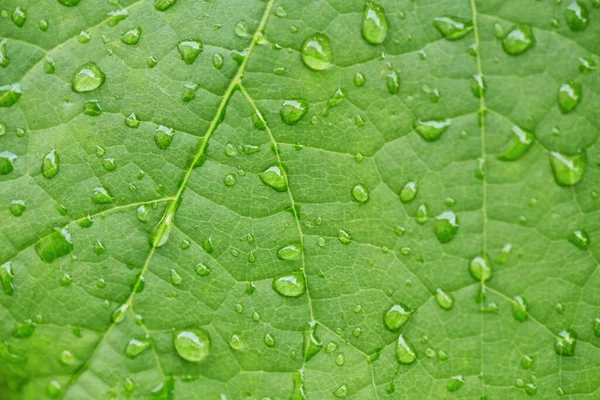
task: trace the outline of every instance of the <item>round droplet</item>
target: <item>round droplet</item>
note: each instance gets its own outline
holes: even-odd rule
[[[446,40],[457,40],[465,36],[473,30],[473,25],[472,21],[463,20],[457,17],[451,16],[445,16],[441,17],[434,18],[433,23],[434,27],[439,31]]]
[[[11,18],[13,22],[16,26],[20,28],[21,27],[25,24],[27,17],[27,11],[18,6],[19,7],[16,7],[11,16]]]
[[[211,341],[208,333],[201,329],[195,329],[191,330],[183,330],[174,332],[173,337],[173,342],[176,350],[180,357],[191,362],[198,362],[203,360],[209,354]]]
[[[241,338],[237,335],[235,334],[230,337],[229,344],[230,347],[235,350],[239,350],[243,347],[243,343]]]
[[[384,314],[384,321],[385,325],[389,330],[396,331],[400,329],[409,319],[412,313],[412,311],[405,306],[399,304],[395,304]]]
[[[534,362],[534,358],[532,356],[528,355],[524,355],[521,359],[521,361],[520,363],[522,368],[525,369],[530,369]]]
[[[236,175],[232,174],[229,174],[224,177],[223,181],[226,186],[230,187],[234,185],[236,185],[235,184],[237,180]]]
[[[26,207],[26,204],[24,200],[13,200],[10,205],[9,208],[10,211],[13,215],[14,216],[18,217],[22,215],[25,211]]]
[[[423,139],[428,142],[432,142],[438,140],[441,136],[448,128],[451,124],[451,120],[447,119],[443,120],[437,120],[423,121],[419,118],[415,123],[415,131],[420,134]]]
[[[588,27],[589,23],[589,13],[587,8],[585,4],[580,1],[575,0],[571,2],[567,7],[565,12],[565,16],[567,24],[571,30],[576,31],[583,31]]]
[[[383,7],[369,0],[365,7],[362,18],[362,34],[364,39],[369,43],[374,45],[383,43],[387,35],[389,24]]]
[[[409,364],[413,363],[416,359],[416,353],[414,348],[412,344],[401,334],[398,338],[396,350],[396,356],[398,360],[401,364]]]
[[[177,49],[182,59],[185,63],[189,65],[193,64],[196,59],[203,49],[203,43],[199,40],[183,40],[178,43]]]
[[[211,271],[209,267],[203,263],[198,263],[195,270],[196,274],[203,277],[209,275]]]
[[[310,68],[314,70],[325,70],[331,67],[332,55],[329,38],[323,34],[317,33],[306,38],[301,47],[301,54],[303,62]]]
[[[475,257],[470,261],[469,266],[469,270],[472,276],[477,280],[481,282],[484,282],[490,279],[492,275],[492,266],[491,261],[488,255],[484,254],[485,255]]]
[[[366,83],[366,77],[363,73],[359,72],[357,72],[354,77],[353,82],[356,87],[360,87],[365,85],[364,84]]]
[[[355,186],[354,186],[351,192],[353,198],[360,203],[364,203],[368,201],[369,200],[370,194],[369,189],[365,186],[367,185],[359,184]]]
[[[550,152],[550,162],[555,180],[558,185],[565,186],[571,186],[580,182],[584,175],[586,160],[586,153],[582,152],[574,156],[568,156],[558,152]]]
[[[308,103],[304,100],[285,100],[282,105],[280,110],[280,114],[283,122],[289,125],[294,125],[307,113],[308,109]]]
[[[79,67],[75,72],[72,79],[72,89],[76,92],[86,92],[94,90],[101,86],[105,81],[106,78],[104,74],[94,62],[88,62]]]
[[[433,230],[436,237],[440,243],[447,243],[451,241],[456,235],[458,231],[459,227],[459,222],[457,217],[453,211],[447,211],[435,217],[433,226]]]
[[[282,169],[278,163],[269,167],[259,174],[259,177],[263,183],[279,192],[286,191],[288,186],[287,176],[283,168]]]
[[[285,297],[298,297],[305,293],[306,285],[304,277],[302,271],[297,271],[290,274],[282,275],[275,277],[272,284],[272,288],[279,294]]]
[[[504,38],[502,43],[504,51],[511,55],[518,55],[523,53],[533,46],[535,44],[535,40],[531,26],[527,25],[518,25],[513,28]]]
[[[416,182],[414,181],[408,181],[403,187],[400,191],[399,193],[399,197],[402,203],[407,203],[413,200],[416,196],[418,191],[418,187]]]
[[[563,114],[567,114],[573,111],[577,107],[581,100],[582,96],[582,85],[578,82],[571,81],[573,82],[566,83],[560,86],[558,96],[558,103],[560,110]]]

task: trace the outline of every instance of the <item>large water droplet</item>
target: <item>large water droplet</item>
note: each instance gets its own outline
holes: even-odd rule
[[[27,17],[27,11],[18,6],[19,7],[16,7],[11,16],[11,18],[13,22],[16,26],[21,27],[25,24]]]
[[[76,92],[86,92],[94,90],[101,86],[105,82],[106,76],[94,62],[88,62],[79,67],[75,72],[72,79],[72,89]]]
[[[272,288],[279,294],[285,297],[298,297],[305,293],[306,285],[304,277],[302,271],[295,271],[295,272],[288,274],[275,277],[272,284]]]
[[[178,43],[177,49],[182,59],[185,63],[189,65],[193,64],[197,57],[203,50],[203,43],[199,40],[183,40]]]
[[[41,260],[47,263],[51,263],[57,258],[61,257],[71,252],[73,248],[73,246],[70,234],[66,227],[60,230],[56,230],[51,234],[44,237],[36,243],[35,250]]]
[[[105,187],[101,186],[102,187],[96,187],[93,191],[91,198],[92,202],[96,204],[111,204],[114,202],[114,198],[111,193],[110,190]]]
[[[384,314],[384,321],[385,325],[389,330],[396,331],[400,329],[410,318],[412,311],[405,306],[399,304],[395,304]]]
[[[125,350],[125,355],[129,358],[135,358],[140,355],[144,351],[151,347],[151,341],[148,337],[140,340],[135,339],[131,339],[128,343]]]
[[[14,279],[14,273],[10,262],[5,262],[0,268],[0,281],[2,285],[4,293],[7,295],[14,295],[14,287],[13,283]]]
[[[581,250],[587,250],[589,246],[590,242],[590,238],[588,234],[585,230],[581,229],[582,230],[576,230],[567,236],[567,240]]]
[[[10,107],[18,101],[21,96],[21,89],[19,83],[7,84],[9,85],[0,86],[0,107]]]
[[[120,38],[120,40],[124,43],[129,45],[133,45],[137,44],[141,36],[142,31],[141,27],[137,26],[124,32],[123,33]]]
[[[353,198],[357,201],[361,203],[365,203],[369,200],[370,194],[369,189],[365,186],[367,185],[359,184],[355,186],[352,189],[351,193]]]
[[[288,184],[287,177],[283,169],[277,164],[276,164],[269,167],[259,174],[259,177],[263,183],[269,186],[278,192],[282,192],[287,190]]]
[[[447,211],[435,217],[433,226],[433,230],[436,237],[440,243],[447,243],[451,241],[456,235],[458,231],[459,225],[458,218],[453,211]]]
[[[416,353],[414,348],[412,344],[401,334],[398,338],[396,350],[396,356],[398,360],[401,364],[409,364],[413,363],[416,359]]]
[[[565,186],[571,186],[580,182],[584,175],[586,159],[586,153],[582,152],[574,156],[568,156],[558,152],[550,152],[550,162],[555,180],[558,185]]]
[[[473,30],[473,25],[472,21],[463,20],[457,17],[451,16],[444,16],[440,17],[434,18],[433,23],[434,27],[440,32],[445,39],[450,40],[457,40],[465,36]]]
[[[533,46],[535,44],[535,40],[531,26],[527,25],[518,25],[513,28],[504,38],[502,43],[504,51],[511,55],[518,55],[523,53]]]
[[[303,62],[310,68],[314,70],[325,70],[331,67],[331,63],[332,53],[329,39],[326,35],[319,33],[306,37],[301,47],[301,54]]]
[[[496,157],[500,160],[507,161],[513,161],[518,159],[525,155],[533,145],[535,138],[533,134],[527,131],[526,131],[515,125],[512,128],[512,133],[510,139],[505,145],[501,153]]]
[[[172,6],[178,1],[176,0],[154,0],[154,6],[156,10],[160,11],[164,11],[166,10]]]
[[[564,115],[571,112],[577,107],[581,100],[582,94],[582,85],[578,82],[573,81],[564,84],[560,86],[558,96],[558,103],[560,110]]]
[[[557,354],[563,356],[573,356],[574,354],[576,342],[576,332],[570,329],[568,329],[560,332],[554,344],[554,349]]]
[[[589,23],[589,13],[587,8],[585,4],[580,1],[572,1],[567,7],[565,11],[565,16],[567,24],[571,30],[576,31],[580,31],[584,30],[588,27]]]
[[[423,121],[419,118],[415,123],[415,128],[416,132],[420,134],[424,140],[428,142],[432,142],[438,140],[441,136],[448,128],[452,124],[450,119],[441,120],[437,120]]]
[[[184,359],[191,362],[198,362],[203,360],[209,354],[211,341],[208,332],[200,329],[181,330],[173,333],[173,343],[178,354]]]
[[[487,254],[483,254],[485,255],[475,257],[470,261],[469,266],[469,270],[471,274],[477,281],[484,282],[491,278],[492,274],[492,265],[491,260]]]
[[[302,253],[302,243],[293,243],[286,246],[282,247],[278,250],[277,255],[281,260],[294,260],[298,258]]]
[[[173,129],[162,125],[159,125],[156,130],[154,134],[154,139],[156,146],[160,149],[165,150],[170,146],[174,136],[174,133]]]
[[[280,114],[283,122],[289,125],[295,124],[307,113],[308,109],[308,103],[304,100],[285,100],[282,105],[280,110]]]
[[[371,44],[381,44],[385,40],[389,26],[387,18],[383,7],[373,2],[369,1],[366,5],[363,13],[362,22],[362,35],[367,42]]]

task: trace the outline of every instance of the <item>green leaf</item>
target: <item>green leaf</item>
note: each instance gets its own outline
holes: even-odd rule
[[[596,0],[55,0],[4,0],[0,6],[0,323],[0,398],[9,399],[442,399],[597,398],[600,387],[600,222],[600,71],[600,3]]]

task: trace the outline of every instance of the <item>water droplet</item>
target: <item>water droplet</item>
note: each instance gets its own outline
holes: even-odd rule
[[[59,358],[60,362],[65,365],[71,365],[75,364],[76,360],[75,356],[68,350],[64,350],[61,354]]]
[[[156,130],[154,134],[154,139],[156,146],[160,149],[165,150],[170,146],[174,136],[174,133],[173,129],[162,125],[159,125]]]
[[[60,282],[61,286],[63,286],[63,287],[71,285],[73,282],[73,278],[68,274],[66,273],[61,277]]]
[[[125,350],[125,355],[129,358],[135,358],[140,355],[144,351],[151,347],[151,341],[148,337],[140,340],[135,339],[131,339],[128,343]]]
[[[21,89],[19,83],[11,84],[0,86],[0,107],[9,107],[16,103],[19,99],[21,95]]]
[[[101,255],[105,252],[105,248],[103,244],[100,240],[97,240],[94,245],[94,253],[97,255]]]
[[[111,193],[110,190],[102,186],[94,189],[91,198],[92,202],[96,204],[111,204],[114,202],[114,198]]]
[[[590,238],[588,234],[585,230],[581,229],[582,230],[576,230],[567,236],[567,240],[572,244],[579,248],[581,250],[587,250],[590,243]]]
[[[405,306],[399,304],[395,304],[384,314],[384,321],[385,325],[388,329],[392,331],[396,331],[400,329],[410,318],[412,311]]]
[[[6,152],[0,152],[0,175],[5,175],[13,171],[14,167],[15,159],[16,161],[17,157],[14,153],[8,152],[4,151]]]
[[[558,152],[550,152],[550,162],[555,180],[558,185],[565,186],[571,186],[580,182],[584,175],[586,159],[586,153],[582,152],[574,156],[568,156]]]
[[[351,192],[353,198],[360,203],[364,203],[368,201],[369,200],[370,194],[369,189],[365,186],[367,185],[359,184],[355,186],[354,186]]]
[[[50,57],[46,57],[44,60],[43,69],[46,74],[54,74],[55,72],[55,64],[54,60]]]
[[[275,277],[272,284],[272,288],[279,294],[285,297],[298,297],[305,293],[306,287],[304,276],[302,271],[296,271],[286,275],[282,275]]]
[[[236,334],[235,334],[230,337],[229,344],[230,347],[235,350],[239,350],[243,347],[243,343],[240,337]]]
[[[56,230],[51,234],[44,237],[36,243],[35,250],[41,260],[47,263],[51,263],[57,258],[61,257],[69,253],[73,250],[73,246],[70,234],[66,227],[62,229]]]
[[[473,30],[473,25],[472,21],[463,20],[457,17],[451,16],[445,16],[441,17],[434,18],[433,23],[434,27],[439,31],[446,40],[457,40],[465,36]]]
[[[521,358],[520,364],[523,369],[530,369],[534,362],[534,360],[533,356],[525,355]]]
[[[387,34],[389,26],[387,18],[383,7],[373,2],[369,1],[365,7],[362,18],[362,35],[367,42],[374,45],[383,43]]]
[[[343,384],[334,391],[333,394],[335,397],[342,398],[347,396],[348,390],[347,385]]]
[[[59,397],[61,392],[62,388],[59,382],[55,380],[51,380],[46,387],[46,394],[51,398],[55,399]]]
[[[277,255],[281,260],[294,260],[298,258],[302,253],[302,243],[293,243],[286,246],[282,247],[278,250]]]
[[[350,243],[351,243],[352,239],[351,235],[349,233],[342,229],[341,228],[338,232],[338,239],[342,244],[346,245]]]
[[[452,295],[447,293],[440,288],[436,288],[435,298],[440,307],[444,309],[445,310],[449,310],[453,307],[454,299]]]
[[[585,57],[581,57],[578,59],[579,63],[579,68],[580,72],[587,75],[597,68],[597,64],[596,63],[592,58]]]
[[[111,316],[111,320],[116,324],[117,324],[123,321],[124,319],[129,306],[126,302],[114,310]]]
[[[0,41],[0,67],[4,67],[4,68],[8,66],[10,62],[10,59],[7,54],[7,48],[6,50],[7,44],[7,39],[3,39],[1,40]]]
[[[158,61],[155,57],[151,55],[147,59],[147,64],[148,68],[153,68],[157,65]]]
[[[461,388],[464,384],[465,382],[464,378],[460,375],[456,376],[452,376],[450,380],[446,386],[446,390],[449,392],[455,392]]]
[[[362,333],[362,329],[358,327],[354,329],[352,333],[354,337],[360,337],[361,333]]]
[[[288,187],[288,183],[286,174],[283,167],[282,169],[278,164],[276,164],[269,167],[259,174],[259,177],[263,183],[277,191],[280,192],[286,191]]]
[[[478,256],[472,259],[469,264],[469,271],[471,274],[477,281],[484,282],[490,279],[492,275],[492,265],[489,255],[485,254],[481,256]]]
[[[10,262],[5,262],[0,268],[0,281],[2,285],[4,293],[7,295],[13,295],[15,289],[13,284],[14,278],[14,273]]]
[[[398,93],[400,88],[400,78],[397,72],[393,70],[389,72],[386,78],[386,82],[388,91],[390,94],[394,95]]]
[[[182,92],[181,98],[183,102],[188,102],[192,100],[196,97],[196,92],[198,88],[198,84],[192,83],[186,83]]]
[[[533,46],[535,44],[535,40],[531,26],[527,25],[516,25],[504,38],[502,43],[504,51],[511,55],[518,55],[523,53]]]
[[[88,43],[91,39],[91,34],[87,32],[82,30],[79,34],[78,37],[78,41],[83,44],[86,43]]]
[[[248,37],[251,35],[248,33],[248,29],[246,21],[242,20],[243,21],[240,21],[235,25],[234,30],[235,35],[241,38]]]
[[[519,296],[515,296],[512,302],[512,312],[513,316],[517,321],[524,322],[528,320],[527,302],[523,297]]]
[[[154,0],[154,6],[156,10],[161,11],[161,12],[166,10],[172,6],[178,1],[176,0]]]
[[[21,27],[25,24],[27,17],[27,11],[23,9],[20,7],[16,7],[11,16],[11,18],[13,22],[16,26]]]
[[[272,347],[275,346],[275,338],[270,333],[266,333],[264,338],[264,342],[268,347]]]
[[[338,347],[338,343],[334,341],[328,343],[325,349],[325,353],[328,354],[329,354],[335,351]]]
[[[581,100],[582,94],[582,87],[580,83],[572,81],[573,82],[566,83],[560,86],[558,96],[558,103],[560,110],[564,115],[571,112],[577,107]]]
[[[79,93],[91,91],[96,89],[104,83],[106,78],[105,75],[97,65],[93,62],[88,62],[79,67],[75,72],[72,79],[72,90]]]
[[[198,263],[195,270],[196,274],[203,277],[209,275],[211,271],[209,267],[202,263]]]
[[[236,183],[237,179],[235,175],[233,174],[229,174],[225,176],[223,181],[226,186],[230,187],[232,186]]]
[[[341,366],[343,365],[345,361],[345,357],[344,353],[339,353],[336,358],[335,361],[335,362],[337,366]]]
[[[193,64],[197,57],[203,50],[203,43],[199,40],[183,40],[178,43],[177,49],[182,59],[185,63],[189,65]]]
[[[565,306],[563,304],[559,303],[558,302],[555,306],[555,312],[559,314],[563,314],[565,310]]]
[[[294,125],[307,113],[308,109],[308,103],[304,100],[285,100],[282,105],[280,110],[280,114],[283,122],[289,125]]]
[[[471,88],[472,92],[475,97],[479,98],[483,97],[484,94],[486,90],[486,84],[481,74],[475,74],[472,78]]]
[[[576,342],[576,334],[572,329],[568,329],[560,332],[554,344],[554,349],[557,354],[563,356],[573,356],[574,354]]]
[[[315,321],[308,322],[308,326],[307,329],[304,333],[304,341],[305,357],[305,361],[308,361],[321,350],[323,346],[321,341],[316,334],[317,325]]]
[[[142,31],[141,27],[137,26],[126,31],[120,36],[120,40],[124,43],[129,45],[133,45],[137,44],[141,36]]]
[[[451,124],[451,120],[447,119],[441,120],[437,120],[423,121],[419,118],[415,123],[415,128],[416,132],[420,134],[424,140],[428,142],[432,142],[438,140],[441,136],[448,128]]]
[[[13,216],[17,217],[21,216],[25,212],[26,206],[26,204],[24,200],[13,200],[10,205],[9,208],[10,212],[14,215]]]
[[[184,359],[191,362],[198,362],[203,360],[209,354],[211,341],[208,333],[201,329],[194,329],[192,330],[182,330],[173,333],[173,343],[178,354]]]
[[[331,63],[332,53],[330,45],[329,38],[323,34],[317,33],[306,38],[301,47],[301,54],[303,62],[310,68],[314,70],[325,70],[331,67]]]
[[[417,358],[415,350],[412,344],[401,334],[398,338],[396,350],[396,356],[398,360],[401,364],[410,364],[414,362]]]
[[[112,27],[115,26],[120,22],[124,20],[128,17],[128,13],[129,14],[127,9],[118,9],[120,10],[115,10],[108,13],[108,17],[106,21],[107,25]]]
[[[211,254],[212,254],[214,250],[214,246],[213,241],[211,237],[210,237],[204,241],[203,244],[203,248],[206,253]]]
[[[403,187],[399,193],[399,197],[402,203],[407,203],[413,200],[416,196],[418,191],[418,187],[416,182],[414,181],[408,181]]]
[[[589,13],[587,8],[585,4],[580,1],[572,1],[567,7],[565,11],[565,16],[567,24],[571,30],[576,31],[583,31],[588,27],[589,23]]]
[[[515,125],[512,128],[512,133],[510,138],[503,148],[501,153],[496,157],[500,160],[507,161],[513,161],[518,159],[525,155],[533,145],[535,138],[533,134],[527,131],[526,131]]]
[[[38,24],[39,29],[44,32],[46,32],[48,29],[49,25],[47,20],[41,19]]]
[[[356,87],[361,87],[365,85],[366,81],[366,77],[363,73],[359,72],[357,72],[354,77],[353,82]]]
[[[435,217],[433,226],[433,230],[436,237],[440,243],[447,243],[451,241],[456,235],[458,231],[459,227],[459,222],[457,217],[454,212],[450,211],[446,211],[441,214]]]
[[[84,104],[83,113],[84,114],[90,116],[98,116],[103,113],[101,112],[103,111],[101,106],[98,101],[99,100],[86,100]]]
[[[427,205],[423,203],[423,204],[419,205],[416,211],[415,217],[417,222],[422,225],[426,223],[428,219],[428,207]]]

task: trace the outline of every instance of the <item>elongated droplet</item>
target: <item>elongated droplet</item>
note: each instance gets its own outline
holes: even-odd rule
[[[93,203],[98,204],[111,204],[114,202],[114,198],[112,194],[108,188],[102,186],[94,189],[92,195],[91,199]]]
[[[490,279],[492,275],[492,267],[491,260],[487,254],[483,254],[485,255],[475,257],[470,261],[469,266],[469,270],[471,274],[477,281],[484,282]]]
[[[363,13],[362,22],[362,35],[367,42],[374,45],[383,43],[387,35],[389,24],[383,7],[373,2],[369,1],[366,5]]]
[[[504,38],[502,43],[504,51],[511,55],[519,55],[525,52],[535,44],[535,40],[531,26],[527,25],[518,25],[513,28]]]
[[[392,331],[396,331],[400,329],[409,319],[412,313],[410,309],[404,305],[396,304],[391,307],[384,315],[384,321],[385,325],[388,329]]]
[[[512,127],[512,133],[509,140],[504,147],[502,151],[497,157],[499,160],[506,161],[512,161],[517,160],[525,155],[533,145],[535,138],[533,134],[522,129],[516,125]]]
[[[435,297],[437,302],[439,306],[445,310],[449,310],[453,307],[454,299],[451,294],[449,294],[442,290],[441,288],[437,288],[436,290]]]
[[[9,85],[0,86],[0,107],[10,107],[18,101],[21,96],[21,89],[19,83],[7,84]]]
[[[414,181],[409,181],[404,185],[399,194],[399,197],[402,203],[407,203],[413,200],[416,196],[418,191],[418,187],[416,182]]]
[[[416,132],[420,134],[424,140],[428,142],[432,142],[438,140],[441,136],[448,128],[451,124],[451,120],[447,119],[443,120],[437,120],[423,121],[420,119],[418,119],[415,124],[415,128]]]
[[[129,13],[127,9],[125,8],[123,9],[115,10],[108,13],[108,17],[106,20],[106,24],[111,27],[115,26],[120,22],[124,20],[128,17]]]
[[[137,44],[141,36],[142,31],[141,27],[137,26],[124,32],[123,33],[120,38],[120,40],[124,43],[129,45],[133,45]]]
[[[94,62],[89,62],[80,66],[75,72],[72,79],[72,89],[76,92],[86,92],[94,90],[101,86],[105,82],[106,76]]]
[[[48,74],[54,74],[55,72],[55,64],[54,60],[50,57],[46,57],[44,60],[43,68],[45,73]]]
[[[323,346],[321,341],[318,337],[316,333],[317,325],[315,321],[312,321],[308,323],[307,329],[304,333],[305,360],[308,361],[321,350]]]
[[[281,260],[294,260],[300,257],[302,253],[302,243],[293,243],[286,246],[282,247],[278,250],[277,255]]]
[[[0,268],[0,282],[2,285],[4,293],[9,296],[14,294],[14,287],[13,283],[14,279],[14,273],[10,262],[5,262]]]
[[[184,330],[173,332],[173,343],[178,354],[184,359],[191,362],[199,362],[206,358],[210,351],[211,340],[208,332],[201,329],[195,329],[191,330]]]
[[[465,381],[463,377],[459,375],[457,376],[453,376],[450,380],[446,386],[446,390],[449,392],[455,392],[461,388],[464,385]]]
[[[570,329],[560,331],[554,345],[554,349],[557,354],[563,356],[573,356],[575,351],[576,339],[576,332]]]
[[[60,230],[56,230],[51,234],[44,237],[36,243],[35,250],[41,260],[47,263],[51,263],[57,258],[61,257],[69,253],[73,250],[73,245],[70,234],[66,227]]]
[[[472,21],[464,20],[457,17],[447,15],[447,16],[440,17],[434,18],[433,23],[434,27],[439,31],[446,40],[457,40],[465,36],[473,30],[473,25]]]
[[[409,364],[413,363],[416,359],[416,353],[414,348],[412,344],[401,334],[398,338],[396,350],[396,356],[398,360],[401,364]]]
[[[4,39],[0,40],[0,67],[4,68],[8,66],[10,62],[10,58],[8,57],[7,50],[7,39]]]
[[[457,217],[453,211],[447,211],[435,217],[433,226],[433,230],[436,237],[440,243],[447,243],[451,241],[456,235],[458,231],[459,227],[459,222]]]
[[[386,78],[386,83],[388,91],[390,94],[394,95],[398,93],[400,89],[400,78],[398,73],[394,70],[390,71],[392,72],[389,72]]]
[[[512,312],[513,316],[517,321],[524,322],[528,320],[527,302],[523,297],[519,296],[514,296],[512,303]]]
[[[308,109],[308,103],[304,100],[285,100],[282,105],[280,110],[280,114],[283,122],[289,125],[294,125],[307,113]]]
[[[422,225],[426,223],[429,217],[428,215],[429,211],[427,205],[423,203],[419,205],[416,211],[415,218],[417,222],[418,223]]]
[[[581,250],[587,250],[589,246],[590,242],[590,238],[588,234],[585,230],[581,229],[582,230],[576,230],[567,236],[567,240],[572,244],[579,248]]]
[[[573,82],[566,83],[560,86],[558,96],[558,102],[560,110],[563,114],[567,114],[573,111],[577,107],[581,100],[582,96],[582,85],[578,82],[571,81]]]
[[[319,33],[306,37],[301,47],[301,54],[303,62],[310,68],[314,70],[325,70],[331,67],[332,52],[329,39],[326,35]]]
[[[480,74],[476,74],[472,76],[472,81],[471,88],[472,92],[475,97],[480,98],[485,94],[486,89],[486,85],[482,75]]]
[[[290,274],[282,275],[275,277],[272,284],[272,288],[280,295],[286,297],[298,297],[304,294],[306,289],[306,285],[304,277],[302,271],[297,271]]]
[[[151,341],[148,337],[140,340],[135,339],[131,339],[128,343],[125,350],[125,355],[129,358],[135,358],[151,346]]]
[[[189,65],[193,64],[197,57],[203,50],[203,43],[199,40],[193,40],[183,40],[179,42],[177,48],[180,55],[182,59],[185,63]]]
[[[567,24],[571,30],[576,31],[583,31],[588,27],[589,23],[589,14],[588,10],[586,6],[583,2],[579,1],[572,1],[567,7],[565,12],[565,16]]]
[[[264,184],[270,187],[279,192],[287,191],[288,184],[287,177],[283,169],[277,164],[276,164],[269,167],[259,174],[259,177]]]
[[[582,152],[574,156],[568,156],[558,152],[550,152],[550,162],[555,180],[558,185],[565,186],[571,186],[580,182],[584,175],[586,159],[586,153]]]
[[[176,0],[154,0],[154,6],[156,10],[160,11],[164,11],[166,10],[172,6],[178,1]]]
[[[111,318],[112,321],[117,324],[123,321],[124,319],[129,306],[126,302],[113,311]]]
[[[172,224],[176,209],[176,205],[173,209],[169,205],[167,210],[152,232],[149,237],[149,242],[151,246],[156,247],[160,247],[167,243],[172,228]]]
[[[338,232],[338,239],[342,244],[346,245],[350,243],[351,243],[352,239],[351,235],[349,233],[342,229],[341,228]]]
[[[60,160],[57,152],[53,149],[44,156],[42,163],[41,170],[42,174],[46,179],[50,179],[57,175],[59,171]]]
[[[355,186],[354,186],[351,192],[353,198],[360,203],[364,203],[368,201],[369,200],[370,194],[369,189],[365,186],[367,185],[359,184]]]

